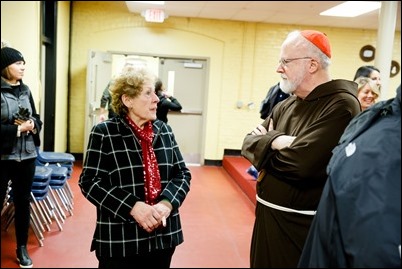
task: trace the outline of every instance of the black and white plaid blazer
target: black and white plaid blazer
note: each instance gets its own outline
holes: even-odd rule
[[[97,256],[112,257],[125,257],[148,252],[158,249],[172,248],[183,242],[183,236],[179,213],[179,209],[190,189],[191,174],[184,161],[170,126],[159,120],[153,122],[154,139],[153,146],[161,175],[162,191],[159,200],[168,199],[173,206],[173,210],[168,218],[166,227],[158,229],[151,233],[141,229],[129,213],[137,201],[145,201],[144,186],[144,177],[142,153],[141,145],[128,124],[118,116],[93,126],[91,131],[82,171],[78,183],[82,193],[96,208],[97,212],[96,228],[92,239],[91,251],[96,250]]]

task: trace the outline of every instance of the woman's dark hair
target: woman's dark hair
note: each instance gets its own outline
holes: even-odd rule
[[[159,78],[155,83],[155,91],[157,95],[161,95],[160,94],[163,90],[162,88],[163,84],[161,80]]]
[[[357,78],[362,77],[366,77],[370,78],[370,75],[372,72],[374,70],[380,73],[380,70],[374,66],[370,65],[365,65],[367,66],[362,66],[358,68],[355,75],[353,80],[355,81]]]

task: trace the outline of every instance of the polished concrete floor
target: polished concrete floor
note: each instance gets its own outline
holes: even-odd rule
[[[250,200],[224,168],[219,166],[189,166],[192,174],[191,190],[180,211],[182,219],[184,236],[184,243],[178,246],[172,260],[171,268],[249,268],[249,251],[252,228],[254,220],[254,203]],[[51,230],[44,233],[43,247],[39,245],[32,231],[29,238],[28,249],[34,264],[34,268],[97,268],[97,261],[94,253],[89,251],[90,245],[95,223],[95,208],[81,195],[77,183],[81,168],[81,163],[77,160],[69,184],[74,194],[74,208],[72,217],[68,215],[60,231],[54,221],[51,225]],[[18,268],[15,256],[15,248],[14,229],[12,224],[6,231],[2,222],[1,237],[1,268]]]

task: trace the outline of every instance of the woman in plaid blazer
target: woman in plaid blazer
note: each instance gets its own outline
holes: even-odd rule
[[[172,256],[177,245],[183,243],[183,236],[180,219],[179,210],[190,189],[191,174],[184,161],[170,126],[156,118],[157,104],[159,100],[154,89],[155,77],[145,69],[134,69],[121,74],[115,81],[111,89],[112,105],[118,116],[95,125],[91,131],[82,172],[79,182],[82,194],[96,207],[97,215],[96,227],[91,246],[99,261],[99,268],[118,268],[130,266],[137,267],[169,268]]]

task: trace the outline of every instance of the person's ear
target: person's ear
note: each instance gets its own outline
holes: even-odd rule
[[[123,103],[127,108],[131,108],[132,106],[132,98],[125,94],[123,94],[121,98],[121,99]]]
[[[314,59],[311,59],[310,61],[310,65],[309,69],[311,73],[312,71],[312,73],[318,70],[319,66],[319,62]]]

